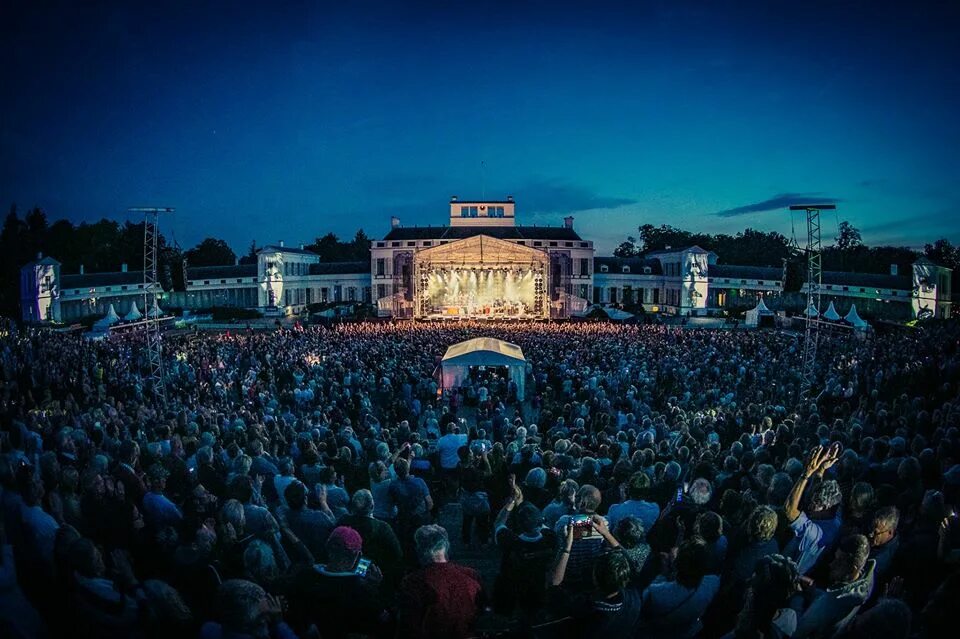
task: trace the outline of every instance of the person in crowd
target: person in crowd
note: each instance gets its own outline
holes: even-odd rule
[[[415,550],[422,568],[407,575],[401,583],[398,600],[398,631],[400,636],[429,639],[468,637],[483,602],[483,588],[478,574],[472,569],[448,561],[449,543],[446,530],[437,525],[426,525],[418,528],[415,534]]]
[[[294,579],[291,590],[291,604],[298,628],[305,629],[312,625],[326,637],[345,637],[354,633],[387,637],[392,631],[392,619],[381,596],[380,585],[382,575],[374,562],[362,563],[363,540],[358,532],[346,526],[339,526],[330,533],[326,545],[326,563],[302,567]]]
[[[894,559],[899,548],[900,542],[897,532],[900,517],[899,510],[894,506],[885,506],[874,513],[871,523],[868,537],[871,546],[869,558],[875,562],[875,577],[878,583],[885,583],[893,564]]]
[[[806,574],[813,568],[823,551],[832,547],[840,530],[841,520],[838,509],[841,499],[839,487],[835,480],[824,480],[824,473],[838,461],[841,448],[836,443],[827,448],[818,445],[811,453],[805,465],[801,477],[796,481],[784,507],[784,513],[794,536],[786,550],[789,556],[797,562],[801,574]],[[801,501],[811,479],[815,479],[817,483],[813,486],[809,500],[809,514],[801,509]]]
[[[686,540],[679,546],[674,563],[675,574],[671,580],[661,575],[644,592],[642,603],[643,635],[650,637],[695,637],[703,626],[701,618],[720,588],[720,576],[707,573],[710,557],[709,550],[703,541],[695,537]]]
[[[296,639],[296,633],[282,620],[283,604],[279,599],[266,593],[263,588],[250,581],[238,579],[232,579],[223,582],[218,588],[217,597],[218,621],[209,621],[202,626],[200,633],[200,639]]]
[[[355,492],[351,498],[350,512],[339,520],[338,525],[348,527],[358,532],[363,542],[362,556],[371,559],[383,573],[385,586],[395,587],[400,581],[403,560],[402,551],[399,540],[390,525],[375,518],[374,513],[376,509],[373,495],[368,489],[362,489]]]
[[[657,504],[646,500],[647,494],[650,487],[650,480],[647,474],[641,471],[631,475],[627,485],[628,500],[610,506],[607,513],[607,518],[611,528],[615,530],[620,520],[630,516],[636,517],[643,525],[645,530],[650,530],[657,521],[660,515],[660,509]]]
[[[308,507],[308,490],[305,484],[296,479],[288,484],[284,491],[285,505],[277,508],[277,518],[280,526],[289,529],[307,548],[315,559],[322,559],[328,536],[336,524],[334,516],[327,503],[325,490],[319,489],[317,493],[318,509]]]
[[[864,535],[850,535],[839,543],[829,569],[829,582],[823,589],[810,582],[806,583],[806,596],[809,602],[798,620],[797,627],[792,636],[798,639],[809,637],[832,636],[844,628],[869,598],[875,586],[875,561],[869,558],[870,544]]]
[[[524,494],[511,474],[510,478],[512,493],[494,521],[495,540],[501,556],[500,569],[495,582],[494,599],[496,609],[502,614],[510,614],[516,606],[529,617],[544,604],[546,570],[553,557],[557,542],[553,531],[543,526],[543,516],[535,505],[526,501]],[[514,518],[514,530],[507,524],[512,514]]]
[[[627,637],[636,636],[641,614],[641,595],[638,590],[629,586],[632,572],[629,560],[621,550],[614,550],[598,557],[592,568],[592,589],[588,592],[572,595],[558,588],[554,589],[554,606],[565,615],[573,617],[572,636],[601,638],[610,637]],[[563,579],[563,552],[562,550],[553,583],[556,587]],[[572,540],[572,527],[568,526],[570,539]]]
[[[564,566],[565,586],[569,588],[589,587],[593,562],[605,549],[610,543],[611,537],[606,519],[596,514],[601,498],[601,493],[595,486],[584,485],[577,491],[576,502],[576,512],[571,515],[565,515],[558,520],[554,530],[558,539],[565,539],[568,527],[573,530],[573,541],[570,555]],[[602,521],[602,526],[595,525],[595,519]]]
[[[791,637],[797,629],[797,612],[789,606],[790,600],[799,591],[799,572],[795,563],[779,554],[773,553],[762,556],[756,563],[750,579],[743,604],[737,615],[734,630],[723,639],[754,639],[758,637],[783,638]]]
[[[559,520],[564,516],[574,514],[576,510],[576,497],[580,486],[572,479],[565,479],[560,484],[557,490],[557,496],[543,509],[544,525],[551,528],[555,528]]]

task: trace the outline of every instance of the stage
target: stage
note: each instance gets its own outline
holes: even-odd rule
[[[416,252],[414,257],[415,289],[414,318],[426,320],[533,320],[550,319],[550,309],[547,288],[548,259],[545,252],[483,236],[477,236],[447,245]]]

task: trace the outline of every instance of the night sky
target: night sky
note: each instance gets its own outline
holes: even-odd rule
[[[34,0],[0,8],[0,205],[43,206],[51,219],[94,220],[104,216],[124,220],[127,206],[174,205],[178,213],[163,231],[187,248],[206,236],[223,237],[241,254],[250,241],[302,243],[330,230],[349,238],[361,226],[372,236],[383,236],[394,213],[406,224],[444,224],[449,196],[498,199],[514,194],[521,223],[557,225],[572,212],[579,231],[605,253],[642,223],[667,223],[706,232],[735,232],[749,226],[792,233],[786,205],[807,200],[838,201],[838,216],[825,221],[824,238],[835,235],[837,219],[850,219],[868,242],[919,245],[943,236],[960,242],[960,3],[856,2],[575,2],[346,2],[256,3],[59,3]]]

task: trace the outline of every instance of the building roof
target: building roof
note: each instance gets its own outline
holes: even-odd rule
[[[106,272],[82,274],[61,275],[61,289],[85,289],[112,286],[134,285],[143,284],[143,271],[121,271],[117,272]]]
[[[309,274],[314,275],[337,274],[363,274],[370,273],[371,269],[370,261],[354,261],[352,262],[333,262],[315,263],[309,265]]]
[[[652,275],[662,275],[662,267],[659,260],[650,258],[637,258],[601,257],[599,256],[594,258],[594,271],[598,272],[600,266],[607,266],[610,273],[622,273],[623,267],[626,266],[630,268],[631,274],[643,274],[644,267],[649,267]]]
[[[314,256],[318,255],[312,251],[306,249],[302,249],[298,247],[289,247],[277,245],[266,245],[258,250],[257,253],[268,252],[281,252],[297,254],[304,254]]]
[[[212,279],[243,278],[257,277],[257,264],[241,264],[239,265],[207,266],[193,267],[188,267],[187,272],[187,280]]]
[[[913,290],[912,276],[883,274],[834,271],[822,271],[822,283],[825,284],[880,289]]]
[[[702,253],[712,253],[712,251],[708,251],[696,245],[690,245],[690,246],[666,249],[647,252],[644,256],[649,257],[655,257],[659,255],[679,253],[687,251],[690,251]]]
[[[783,268],[754,266],[746,265],[737,265],[715,264],[708,267],[708,278],[715,278],[743,279],[752,280],[764,280],[781,281],[783,278]]]
[[[575,229],[562,227],[520,226],[476,226],[397,227],[393,228],[384,238],[385,241],[402,240],[452,240],[463,239],[477,235],[487,235],[498,239],[511,240],[583,241]]]
[[[24,265],[24,267],[27,267],[39,265],[60,265],[61,263],[54,258],[49,256],[46,256],[30,262]]]

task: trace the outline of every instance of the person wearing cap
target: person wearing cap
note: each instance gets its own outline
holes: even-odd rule
[[[143,513],[145,521],[156,531],[167,526],[177,526],[183,521],[183,515],[180,509],[168,498],[164,494],[168,472],[160,463],[153,463],[147,471],[147,477],[149,488],[143,499]]]
[[[327,562],[304,567],[295,577],[291,589],[292,617],[299,630],[305,630],[314,624],[325,638],[345,637],[352,634],[388,636],[392,633],[392,622],[380,592],[382,576],[376,564],[371,563],[365,571],[360,568],[361,551],[363,547],[363,539],[357,531],[347,526],[338,526],[330,534],[326,543]]]

